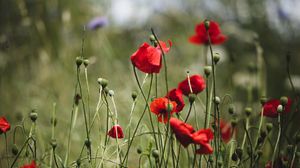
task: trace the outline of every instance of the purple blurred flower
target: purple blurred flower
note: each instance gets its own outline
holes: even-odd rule
[[[95,30],[104,26],[107,25],[108,21],[106,17],[97,17],[93,18],[87,25],[87,28],[90,30]]]

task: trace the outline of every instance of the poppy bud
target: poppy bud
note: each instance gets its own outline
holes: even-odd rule
[[[89,150],[91,146],[91,141],[87,139],[86,141],[85,139],[85,145]]]
[[[208,30],[210,26],[210,21],[206,19],[205,18],[204,24],[207,31],[208,31]]]
[[[166,110],[168,112],[172,112],[173,108],[173,105],[170,103],[168,103]]]
[[[273,127],[273,124],[271,123],[266,123],[266,128],[269,133],[272,129]]]
[[[142,151],[141,147],[138,147],[137,149],[137,153],[140,154],[142,153]]]
[[[82,58],[78,57],[76,57],[76,64],[79,69],[80,66],[83,62]]]
[[[192,103],[195,101],[196,97],[196,95],[194,94],[189,94],[189,102]]]
[[[288,98],[285,96],[284,96],[280,98],[280,102],[282,106],[283,106],[287,105],[288,101]]]
[[[51,121],[50,119],[51,124],[55,127],[57,123],[57,119],[52,117],[51,116]]]
[[[110,90],[109,89],[108,94],[110,97],[114,96],[114,91],[112,90]]]
[[[293,145],[287,145],[287,148],[286,149],[288,153],[292,153],[293,151]]]
[[[300,134],[297,134],[295,140],[297,144],[300,143]]]
[[[137,92],[133,91],[131,96],[134,101],[137,97]]]
[[[154,43],[156,40],[154,35],[152,33],[149,37],[149,40]]]
[[[265,97],[261,97],[260,100],[261,105],[264,106],[264,105],[267,101],[267,98]]]
[[[32,110],[32,111],[29,115],[29,116],[33,123],[34,122],[37,120],[38,116],[38,114],[34,111],[36,110]]]
[[[14,144],[11,151],[13,155],[17,155],[19,151],[19,150],[16,144]]]
[[[233,104],[230,104],[228,110],[229,114],[231,114],[231,115],[235,113],[235,108]]]
[[[216,65],[219,61],[220,59],[220,57],[219,53],[215,53],[215,55],[213,55],[213,60]]]
[[[78,94],[76,94],[74,98],[74,102],[77,107],[79,103],[79,102],[81,98],[82,97]]]
[[[283,111],[283,106],[282,105],[278,105],[277,110],[278,113],[282,113]]]
[[[211,71],[212,71],[211,66],[205,66],[204,68],[204,72],[207,77],[210,75]]]
[[[89,60],[88,59],[84,59],[83,63],[86,68],[89,64]]]
[[[103,78],[98,78],[98,81],[97,79],[98,83],[103,87],[101,88],[105,88],[107,86],[108,82],[109,81]]]
[[[252,108],[248,107],[246,107],[245,110],[246,117],[247,115],[249,117],[250,116],[252,112]]]
[[[159,151],[157,149],[153,149],[155,150],[152,150],[152,156],[156,159],[158,159],[159,155]]]
[[[56,139],[52,139],[50,142],[51,147],[54,149],[58,146],[57,145]]]
[[[215,104],[218,105],[220,104],[220,99],[217,95],[214,99]]]

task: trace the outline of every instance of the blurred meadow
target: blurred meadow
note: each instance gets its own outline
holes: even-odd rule
[[[139,90],[134,78],[130,57],[142,43],[149,40],[150,28],[154,29],[159,38],[164,41],[171,40],[174,44],[167,56],[169,84],[171,88],[176,87],[178,82],[185,78],[187,69],[192,74],[203,74],[203,55],[206,51],[204,46],[197,46],[188,42],[188,38],[193,34],[195,25],[206,19],[216,20],[220,25],[223,33],[228,36],[228,40],[222,45],[213,46],[214,52],[218,52],[221,58],[217,71],[217,90],[220,97],[230,95],[238,113],[242,115],[243,109],[247,106],[253,106],[254,115],[258,115],[260,110],[259,103],[260,98],[263,94],[269,98],[277,98],[294,94],[287,75],[287,66],[289,67],[296,93],[300,91],[300,11],[300,1],[294,0],[156,0],[149,1],[143,0],[53,0],[49,1],[39,0],[0,0],[0,116],[6,116],[7,120],[14,126],[23,120],[28,130],[30,125],[29,113],[34,109],[38,114],[37,126],[38,152],[42,154],[51,149],[49,143],[51,139],[51,119],[54,103],[56,107],[57,125],[55,133],[57,144],[57,153],[61,153],[63,159],[67,144],[66,140],[71,114],[76,81],[76,69],[75,58],[80,56],[83,48],[83,56],[89,60],[88,73],[90,96],[90,108],[93,112],[97,104],[99,93],[99,85],[96,80],[100,77],[107,79],[109,89],[113,89],[118,112],[120,125],[127,127],[132,102],[131,93]],[[78,157],[85,139],[84,118],[79,111],[77,122],[72,137],[72,144],[70,160],[75,161]],[[260,79],[251,74],[258,72],[257,54],[262,54],[265,65],[265,85],[261,86]],[[92,129],[98,134],[91,134],[92,145],[96,145],[102,138],[99,132],[105,134],[100,122]],[[289,124],[292,130],[298,130],[300,115],[296,114],[294,119]],[[103,24],[96,28],[91,28],[87,25],[95,18],[102,19]],[[134,165],[138,160],[133,156],[137,153],[133,150],[128,165]],[[223,108],[225,112],[221,114],[224,118],[230,119],[226,111],[229,102],[225,102]],[[137,105],[137,109],[134,113],[139,114],[143,107],[142,98]],[[134,142],[135,147],[148,143],[141,138]],[[0,144],[0,156],[5,155],[5,146]],[[15,138],[21,145],[24,140],[20,134]],[[158,77],[158,83],[165,84],[163,75]],[[163,85],[158,92],[161,97],[165,95]],[[139,115],[133,115],[133,123],[137,122]],[[266,93],[260,93],[259,87],[265,87]],[[250,91],[252,96],[252,101],[248,102],[248,97]],[[105,109],[99,117],[105,118]],[[2,160],[0,167],[5,167],[6,163]],[[147,128],[148,114],[144,119]],[[4,136],[0,136],[0,142],[4,142]],[[285,136],[294,136],[288,131]],[[83,90],[86,91],[86,85],[83,84]],[[287,58],[291,60],[288,66]],[[8,140],[12,141],[11,135]],[[204,98],[204,94],[199,96]]]

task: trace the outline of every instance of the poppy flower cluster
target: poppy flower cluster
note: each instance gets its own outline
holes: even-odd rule
[[[216,44],[221,44],[227,40],[227,38],[226,36],[222,34],[221,30],[217,22],[211,21],[204,21],[195,26],[195,34],[193,35],[189,38],[189,42],[193,43],[194,44],[201,45],[203,44],[208,45],[209,43],[209,39],[210,36],[211,44],[218,45]],[[208,30],[208,34],[207,32]],[[209,35],[209,37],[207,36]],[[206,27],[207,26],[209,27]]]
[[[38,168],[38,167],[35,162],[36,161],[33,161],[29,164],[27,164],[20,167],[21,168]]]
[[[7,121],[5,117],[1,117],[0,120],[0,133],[5,133],[10,130],[10,125],[8,121]]]
[[[145,43],[142,44],[136,52],[132,54],[130,58],[133,65],[141,71],[145,73],[150,73],[148,74],[155,73],[159,73],[162,66],[162,52],[159,46],[154,47],[145,42]],[[166,43],[162,41],[159,41],[160,45],[161,46],[164,53],[165,53],[169,52],[170,48],[172,45],[171,41],[169,41],[169,48]]]
[[[201,129],[197,131],[195,131],[193,127],[190,125],[176,118],[173,118],[173,116],[170,120],[170,125],[172,130],[175,135],[176,139],[185,147],[186,147],[190,144],[193,144],[200,145],[200,149],[196,149],[196,153],[199,154],[209,154],[213,153],[213,149],[211,145],[210,146],[210,141],[213,140],[213,133],[211,129]]]
[[[268,101],[264,104],[263,109],[263,116],[270,117],[270,118],[274,118],[278,117],[277,107],[280,105],[280,100],[278,99],[273,99]],[[286,105],[285,105],[283,113],[289,113],[291,109],[292,101],[289,97]]]
[[[122,127],[119,125],[115,125],[108,131],[107,135],[108,135],[112,138],[116,138],[120,139],[124,138],[124,135]]]

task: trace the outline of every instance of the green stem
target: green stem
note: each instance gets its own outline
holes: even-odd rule
[[[278,130],[278,134],[276,142],[273,153],[272,160],[272,164],[274,167],[274,163],[276,155],[276,150],[277,150],[281,135],[281,115],[282,114],[278,113],[278,125],[279,129]]]

